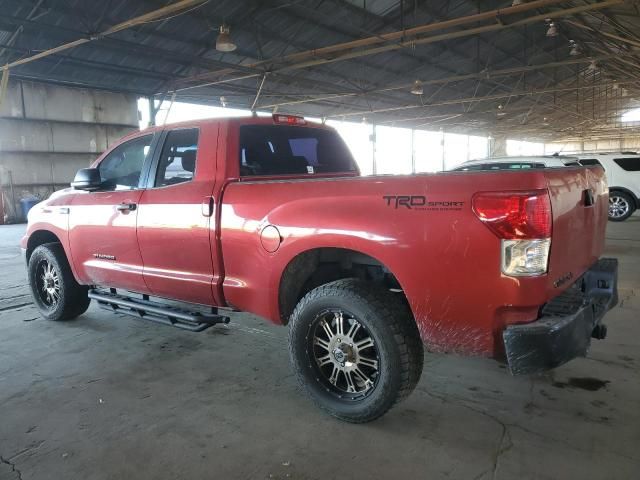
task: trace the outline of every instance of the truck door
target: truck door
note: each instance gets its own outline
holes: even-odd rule
[[[144,264],[144,279],[152,294],[157,296],[207,305],[218,305],[212,290],[218,279],[214,266],[212,246],[215,242],[215,222],[213,197],[217,136],[217,127],[205,126],[201,128],[178,128],[164,132],[159,144],[160,153],[152,165],[146,190],[142,194],[138,211],[138,239]]]
[[[104,186],[98,191],[86,192],[77,192],[68,211],[69,215],[69,240],[72,258],[77,273],[82,283],[121,288],[143,293],[147,292],[142,273],[142,259],[136,235],[136,227],[139,201],[142,194],[143,172],[151,158],[154,134],[147,134],[122,143],[104,157],[98,166]]]

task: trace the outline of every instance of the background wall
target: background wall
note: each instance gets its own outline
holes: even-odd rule
[[[116,140],[125,134],[138,128],[137,96],[22,81],[15,81],[10,83],[0,110],[0,189],[4,198],[5,214],[15,220],[21,220],[19,200],[33,194],[44,199],[53,191],[68,186],[77,170],[87,166]]]

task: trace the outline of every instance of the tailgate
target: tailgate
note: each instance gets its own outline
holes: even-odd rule
[[[595,263],[602,254],[604,247],[608,208],[608,191],[604,171],[600,166],[544,170],[551,200],[553,220],[551,248],[549,262],[549,287],[562,290],[569,286]]]

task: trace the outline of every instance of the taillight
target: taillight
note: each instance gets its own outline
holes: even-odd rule
[[[476,194],[473,198],[473,211],[484,224],[500,238],[505,239],[538,239],[551,237],[552,220],[550,199],[547,190],[539,190],[527,192],[483,192]]]
[[[279,124],[294,125],[306,125],[306,121],[303,117],[291,115],[273,114],[272,117],[274,122]]]
[[[548,264],[548,258],[551,242],[552,218],[550,199],[547,190],[537,190],[522,192],[482,192],[475,195],[472,201],[472,207],[475,214],[501,241],[502,258],[501,269],[506,275],[513,276],[540,275],[547,272]]]

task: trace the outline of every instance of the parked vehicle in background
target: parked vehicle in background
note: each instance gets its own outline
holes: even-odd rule
[[[640,205],[640,154],[633,152],[610,152],[606,153],[578,154],[580,164],[587,166],[601,165],[605,170],[609,187],[609,211],[608,218],[612,221],[623,221],[630,217]]]
[[[617,303],[617,260],[603,258],[608,199],[604,171],[598,167],[551,168],[523,167],[509,171],[469,171],[407,176],[361,176],[350,152],[335,129],[299,117],[276,114],[271,118],[258,117],[206,120],[161,126],[132,134],[103,154],[90,168],[79,170],[71,188],[56,193],[30,210],[28,230],[22,241],[34,303],[47,320],[67,320],[85,313],[92,299],[107,309],[195,331],[229,320],[223,309],[243,310],[289,327],[289,353],[296,375],[315,403],[335,417],[352,422],[367,422],[379,417],[414,390],[423,369],[423,342],[435,350],[491,357],[506,362],[514,375],[544,371],[586,354],[592,338],[604,338],[603,316]],[[215,365],[201,365],[197,368],[221,368]]]
[[[564,156],[552,155],[550,156],[534,156],[502,157],[495,157],[482,159],[470,160],[461,164],[456,167],[451,169],[451,171],[471,171],[494,170],[519,170],[549,168],[555,168],[580,165],[577,157],[569,156]]]

